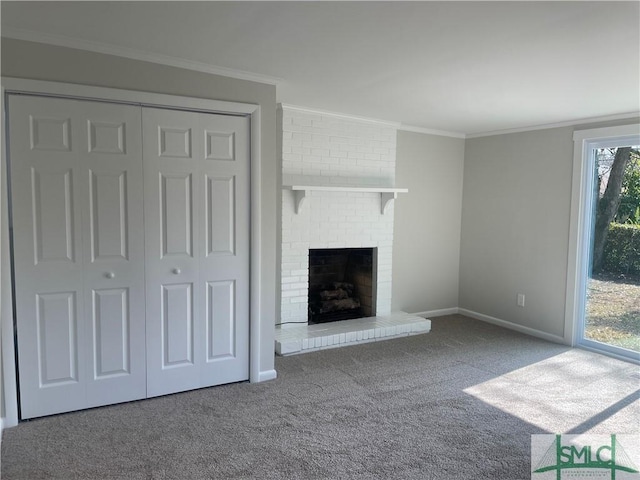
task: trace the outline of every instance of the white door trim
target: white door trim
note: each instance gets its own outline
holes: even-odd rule
[[[0,194],[1,192],[0,233],[0,324],[2,347],[2,375],[3,383],[1,389],[4,396],[3,428],[11,427],[17,425],[18,418],[17,386],[13,318],[13,286],[11,282],[11,266],[9,240],[8,183],[6,153],[6,132],[7,128],[5,110],[5,89],[3,84],[0,89],[2,97],[2,156]]]
[[[250,283],[250,341],[249,350],[250,382],[259,382],[277,377],[274,369],[261,371],[261,341],[263,330],[261,311],[261,220],[261,135],[261,105],[153,93],[55,82],[3,77],[1,89],[2,101],[2,145],[2,169],[0,193],[6,201],[6,143],[5,138],[6,124],[5,95],[11,93],[36,94],[50,96],[170,108],[194,111],[249,116],[251,152],[250,167],[251,197],[250,212],[251,238]],[[8,201],[1,202],[1,226],[0,248],[2,255],[0,269],[2,280],[0,312],[3,374],[3,384],[1,390],[5,397],[4,427],[16,426],[18,422],[18,411],[12,297],[13,284],[3,281],[9,278],[10,262],[8,243]]]
[[[620,126],[575,131],[573,136],[574,144],[573,174],[572,185],[570,228],[568,255],[564,339],[567,344],[574,346],[578,344],[582,322],[581,315],[585,307],[584,293],[586,289],[586,281],[588,270],[590,239],[586,231],[591,212],[590,207],[593,200],[593,193],[591,187],[593,180],[593,164],[588,152],[596,145],[604,147],[609,139],[615,144],[628,138],[632,143],[637,142],[640,137],[640,123]]]
[[[170,107],[193,111],[233,114],[238,115],[253,115],[255,111],[260,109],[260,105],[179,96],[137,91],[54,82],[3,77],[2,82],[6,93],[19,93],[36,94],[97,101],[105,101],[119,103],[129,103],[137,105],[163,107]]]

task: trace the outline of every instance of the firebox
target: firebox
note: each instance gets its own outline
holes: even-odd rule
[[[376,274],[377,248],[341,248],[339,249],[309,249],[309,256],[308,323],[312,324],[374,316],[376,315]]]

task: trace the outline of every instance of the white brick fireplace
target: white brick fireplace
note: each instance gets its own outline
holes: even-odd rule
[[[388,207],[386,213],[381,214],[381,194],[373,192],[335,191],[312,190],[307,196],[298,213],[294,192],[284,189],[282,205],[282,288],[281,323],[307,323],[308,267],[308,249],[377,247],[377,278],[376,315],[389,315],[391,308],[392,255],[393,237],[393,204]],[[283,185],[308,184],[331,186],[394,186],[396,141],[396,127],[388,124],[370,122],[282,106],[282,145]]]
[[[278,132],[282,157],[283,189],[282,201],[281,302],[281,331],[291,325],[308,323],[308,302],[309,249],[336,248],[374,248],[377,253],[377,268],[375,286],[375,316],[381,317],[390,315],[392,287],[393,201],[397,192],[407,190],[395,189],[396,135],[397,126],[393,124],[332,114],[283,105],[279,110]]]

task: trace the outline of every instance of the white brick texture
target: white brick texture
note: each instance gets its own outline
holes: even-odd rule
[[[320,248],[350,248],[377,247],[377,287],[376,316],[389,315],[391,306],[391,275],[393,236],[393,205],[389,207],[385,214],[381,214],[380,195],[375,193],[310,191],[299,214],[295,212],[293,191],[284,189],[282,199],[282,272],[281,323],[307,323],[308,268],[308,250]],[[353,185],[393,185],[395,176],[396,128],[385,124],[351,119],[336,115],[316,113],[282,106],[282,123],[278,133],[282,135],[282,163],[283,183]]]

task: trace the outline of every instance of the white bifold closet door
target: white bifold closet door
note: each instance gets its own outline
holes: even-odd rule
[[[149,397],[179,391],[248,379],[249,375],[249,165],[249,118],[145,108],[143,114],[145,193],[147,339],[147,393]]]
[[[142,398],[146,395],[145,356],[144,256],[141,139],[141,113],[139,107],[73,100],[11,95],[9,99],[10,125],[10,162],[15,272],[15,287],[21,417],[27,418]]]
[[[10,94],[8,103],[19,381],[21,418],[29,418],[249,379],[249,118],[75,100]]]

